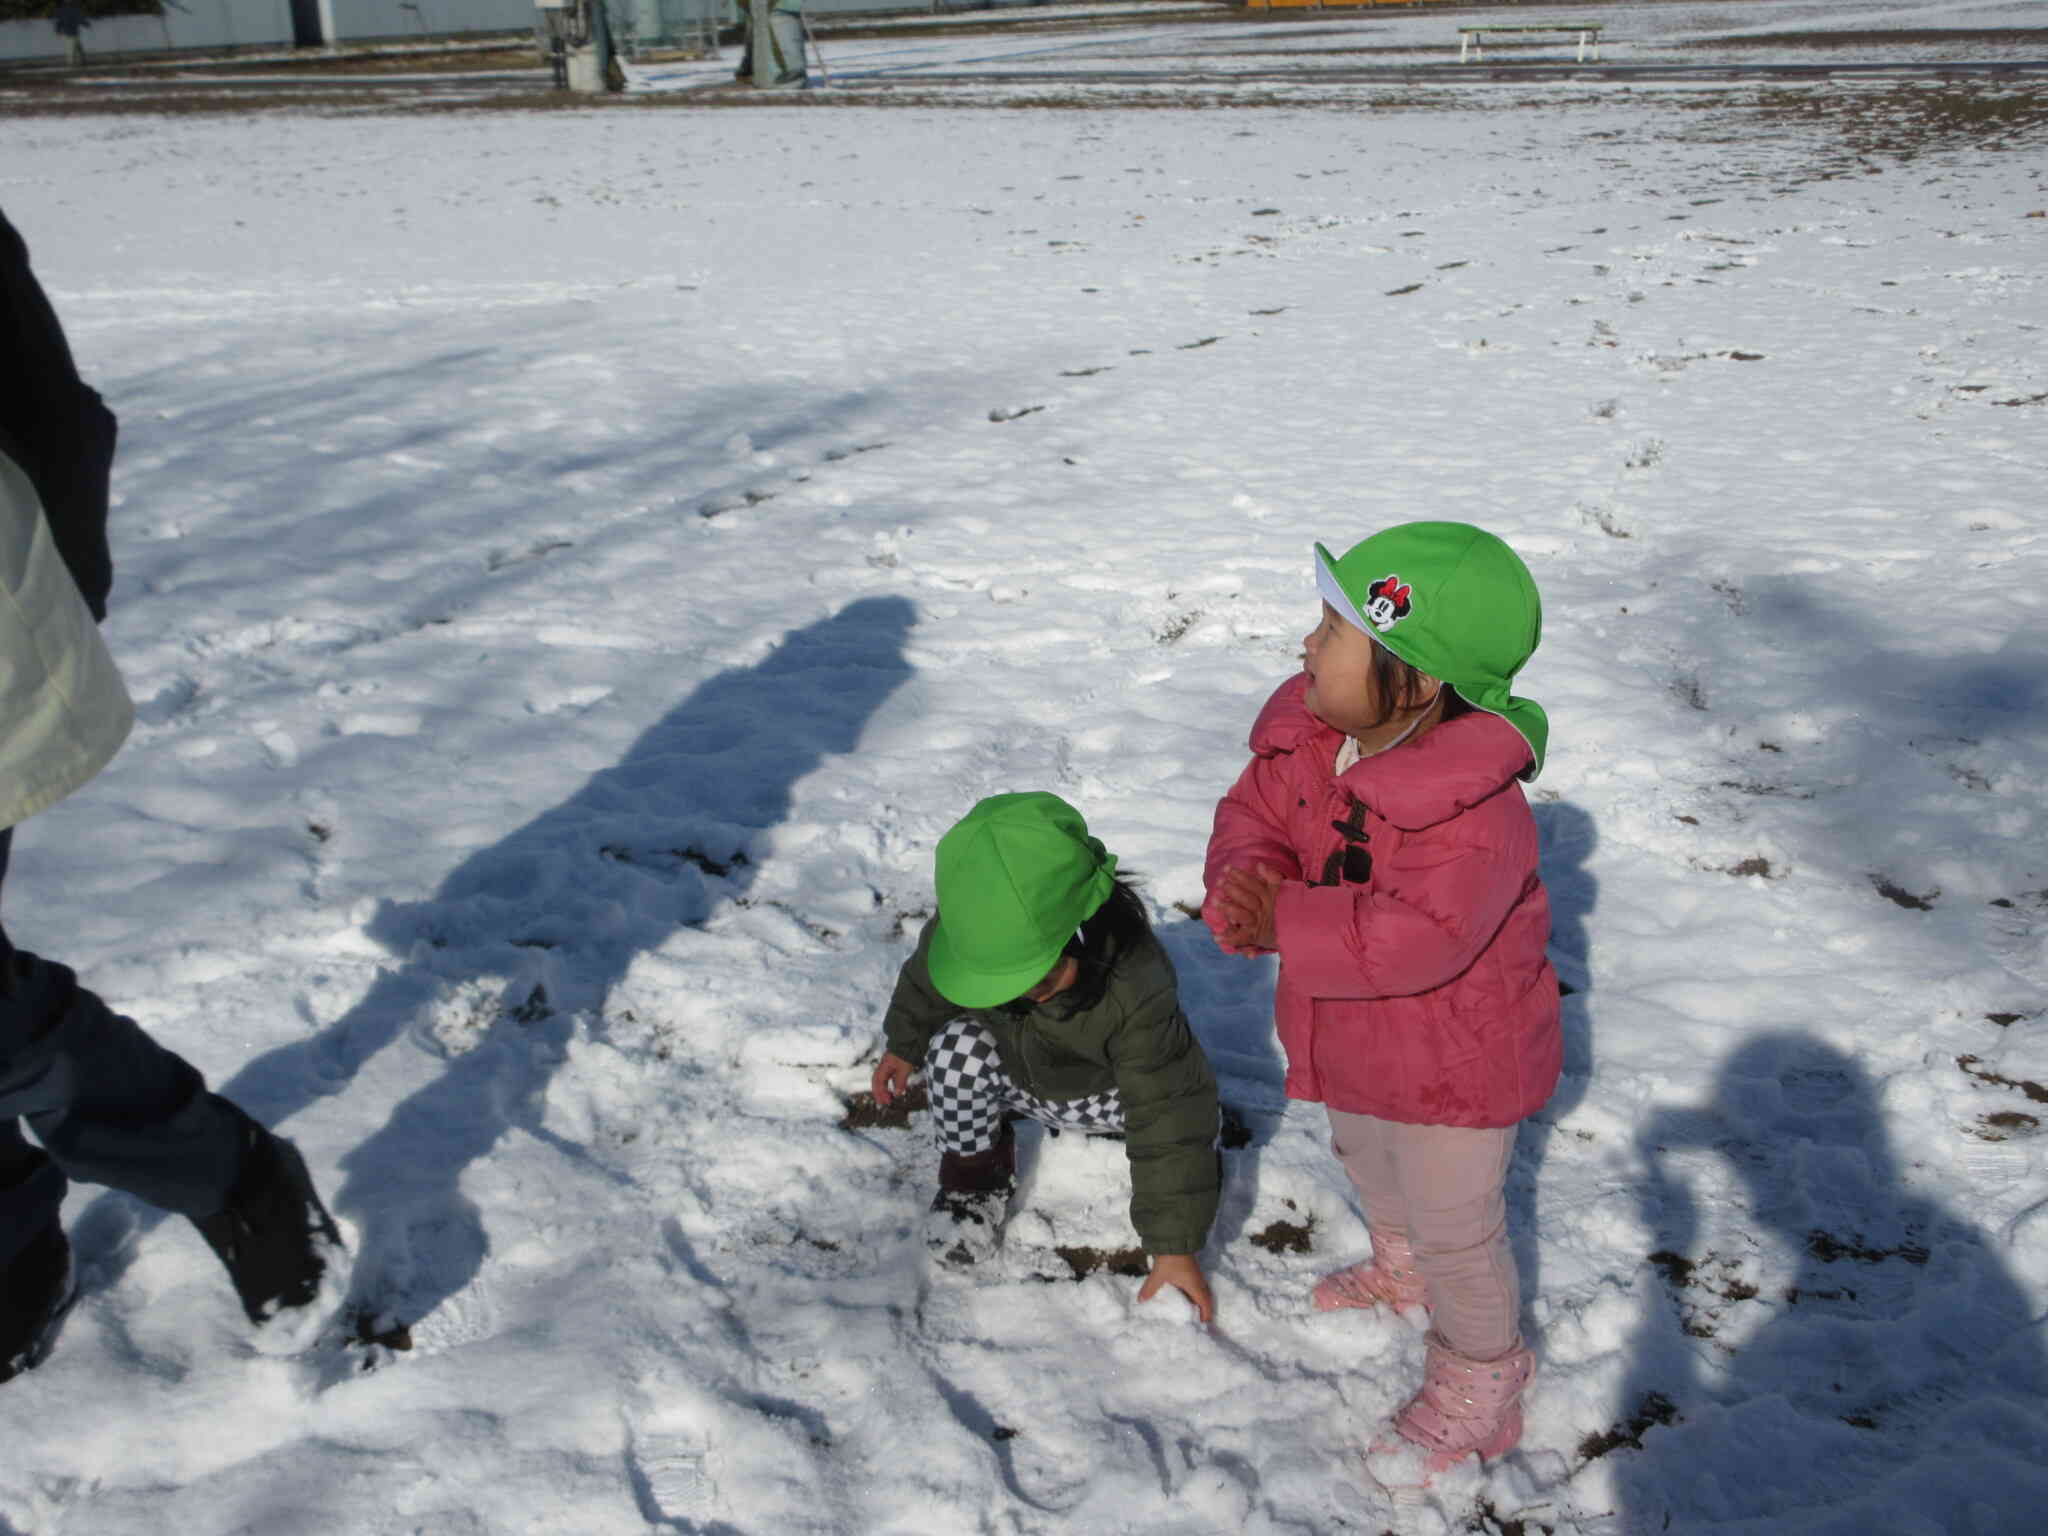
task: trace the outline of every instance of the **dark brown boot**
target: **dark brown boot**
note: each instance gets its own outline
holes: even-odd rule
[[[965,1194],[1000,1193],[1006,1197],[1014,1185],[1016,1153],[1014,1127],[1007,1120],[1002,1123],[996,1140],[990,1148],[978,1153],[964,1154],[948,1151],[942,1155],[939,1171],[940,1193]]]
[[[1015,1185],[1015,1137],[1010,1122],[1003,1122],[994,1146],[975,1154],[943,1153],[940,1164],[939,1185],[925,1221],[925,1239],[932,1254],[955,1267],[966,1267],[992,1256],[999,1244],[1009,1197]]]

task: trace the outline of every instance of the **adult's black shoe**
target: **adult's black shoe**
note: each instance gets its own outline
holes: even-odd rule
[[[0,1384],[39,1364],[53,1345],[64,1318],[77,1296],[70,1243],[54,1222],[32,1239],[0,1273]]]
[[[224,1210],[193,1222],[227,1269],[246,1314],[259,1327],[281,1313],[304,1309],[316,1300],[329,1262],[340,1253],[340,1234],[315,1190],[301,1155],[292,1143],[249,1121],[243,1168]]]

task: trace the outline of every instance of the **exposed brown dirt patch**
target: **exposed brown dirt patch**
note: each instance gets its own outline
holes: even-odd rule
[[[1084,1246],[1060,1246],[1053,1250],[1069,1267],[1077,1281],[1099,1272],[1134,1278],[1144,1276],[1150,1271],[1143,1250],[1136,1248],[1110,1250]]]
[[[908,1129],[910,1115],[927,1111],[929,1104],[926,1084],[914,1082],[905,1092],[887,1105],[878,1104],[871,1092],[857,1092],[848,1100],[846,1111],[839,1123],[841,1129],[852,1130],[875,1129]]]
[[[1283,1219],[1276,1220],[1248,1239],[1255,1246],[1275,1254],[1287,1253],[1306,1254],[1312,1250],[1312,1236],[1316,1223],[1312,1215],[1299,1222],[1289,1222]]]
[[[1681,1418],[1672,1400],[1660,1393],[1652,1391],[1645,1394],[1634,1413],[1621,1424],[1607,1430],[1588,1434],[1579,1444],[1578,1453],[1582,1462],[1590,1462],[1620,1448],[1642,1450],[1642,1435],[1652,1427],[1680,1422]]]

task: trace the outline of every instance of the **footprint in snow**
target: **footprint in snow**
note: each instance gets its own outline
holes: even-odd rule
[[[135,712],[137,722],[147,727],[161,727],[190,712],[201,694],[200,684],[188,675],[180,675],[157,692],[152,698],[137,705]]]

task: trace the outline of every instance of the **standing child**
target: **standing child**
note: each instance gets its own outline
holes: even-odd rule
[[[1559,986],[1544,953],[1550,924],[1534,822],[1519,783],[1540,771],[1548,730],[1542,709],[1509,688],[1540,639],[1540,601],[1527,567],[1500,539],[1464,523],[1418,522],[1383,530],[1336,559],[1316,545],[1322,618],[1305,640],[1305,668],[1270,697],[1251,731],[1252,761],[1220,804],[1207,856],[1205,919],[1227,952],[1280,954],[1275,1008],[1290,1097],[1326,1104],[1336,1153],[1364,1204],[1372,1258],[1323,1278],[1313,1293],[1316,1308],[1426,1305],[1432,1314],[1424,1381],[1375,1450],[1412,1442],[1435,1473],[1468,1455],[1499,1456],[1518,1443],[1533,1357],[1521,1338],[1519,1284],[1506,1230],[1504,1183],[1517,1123],[1545,1103],[1561,1071]]]
[[[1131,1173],[1130,1219],[1151,1261],[1140,1302],[1171,1285],[1209,1321],[1214,1303],[1198,1262],[1218,1201],[1218,1104],[1214,1075],[1179,1006],[1175,970],[1151,930],[1142,902],[1075,809],[1057,796],[1037,791],[984,798],[939,841],[936,857],[937,912],[900,972],[884,1023],[886,1053],[872,1075],[873,1096],[885,1106],[904,1091],[922,1063],[943,1151],[926,1233],[933,1252],[953,1263],[970,1263],[995,1251],[1016,1168],[1011,1112],[1060,1128],[1124,1135]]]

